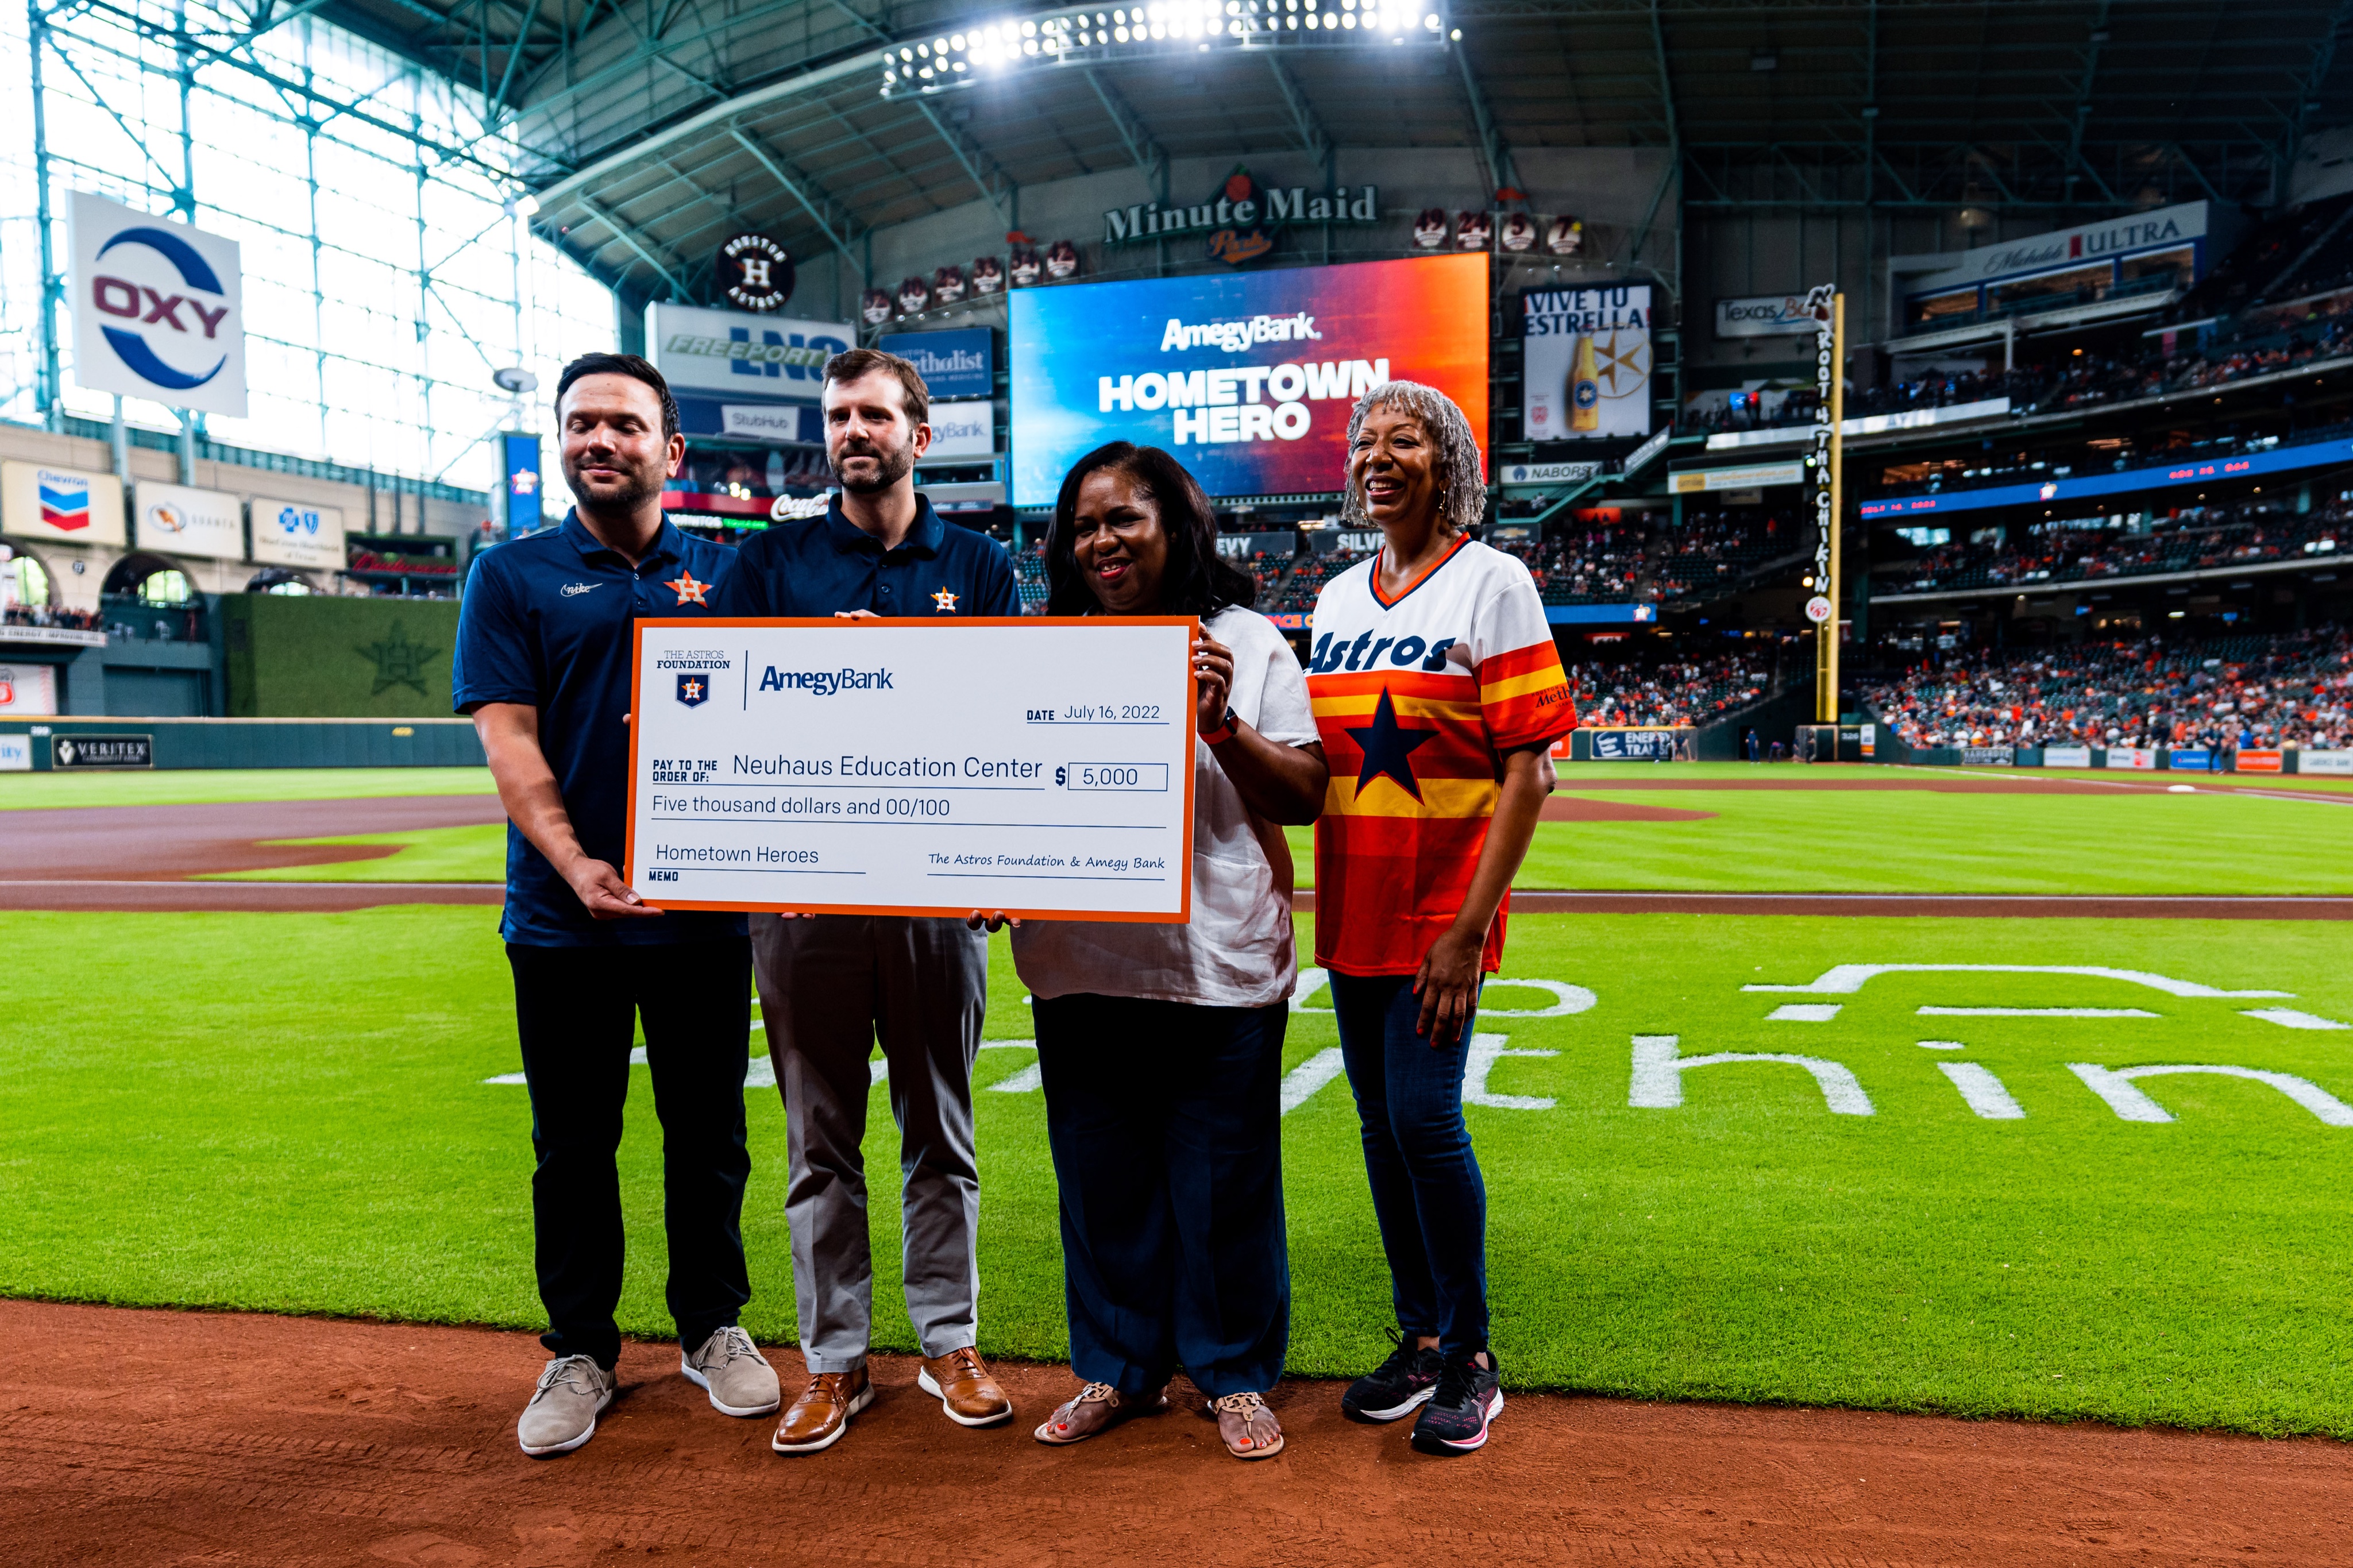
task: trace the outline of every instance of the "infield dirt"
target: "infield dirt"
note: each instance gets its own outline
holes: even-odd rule
[[[723,1418],[680,1375],[673,1346],[631,1342],[620,1362],[622,1393],[585,1449],[545,1462],[518,1453],[511,1426],[544,1356],[529,1334],[327,1321],[0,1302],[0,1432],[10,1563],[276,1568],[381,1563],[432,1568],[638,1563],[1078,1564],[1400,1564],[1415,1563],[1885,1565],[2014,1563],[2324,1564],[2353,1560],[2353,1449],[2343,1445],[1792,1409],[1755,1409],[1514,1394],[1483,1453],[1449,1461],[1413,1455],[1399,1426],[1355,1426],[1338,1416],[1335,1384],[1289,1383],[1274,1397],[1289,1442],[1275,1459],[1246,1465],[1227,1457],[1181,1378],[1179,1407],[1073,1448],[1048,1449],[1028,1432],[1072,1385],[1063,1367],[1001,1365],[1018,1415],[1008,1427],[970,1432],[947,1424],[903,1357],[876,1358],[881,1399],[830,1451],[787,1459],[769,1451],[770,1422]],[[799,1359],[788,1350],[773,1357],[790,1388]]]

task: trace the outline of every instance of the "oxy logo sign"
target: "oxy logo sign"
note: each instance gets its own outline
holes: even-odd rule
[[[239,249],[235,242],[85,193],[75,192],[71,201],[76,380],[87,389],[153,399],[170,405],[236,416],[248,413]]]

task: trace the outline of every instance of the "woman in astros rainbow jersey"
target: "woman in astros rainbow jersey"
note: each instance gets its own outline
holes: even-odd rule
[[[1460,1092],[1481,984],[1501,966],[1509,888],[1555,780],[1549,749],[1577,721],[1538,593],[1524,563],[1469,537],[1484,507],[1480,450],[1463,413],[1437,390],[1394,381],[1368,392],[1349,421],[1345,516],[1382,530],[1383,548],[1324,587],[1315,610],[1308,684],[1331,774],[1316,832],[1316,963],[1328,973],[1345,1065],[1359,1111],[1369,1183],[1391,1275],[1401,1340],[1392,1356],[1345,1392],[1343,1411],[1359,1420],[1395,1421],[1419,1410],[1411,1436],[1415,1448],[1441,1455],[1476,1451],[1503,1405],[1485,1301],[1484,1189],[1463,1116]]]

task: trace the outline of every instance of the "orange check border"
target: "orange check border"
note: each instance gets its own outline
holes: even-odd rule
[[[1185,712],[1191,716],[1198,703],[1198,685],[1193,671],[1191,645],[1201,637],[1198,616],[1021,616],[1018,617],[961,617],[939,620],[908,617],[849,620],[838,617],[772,617],[637,618],[632,624],[631,711],[644,695],[642,681],[643,634],[647,628],[806,628],[831,630],[846,635],[867,635],[879,628],[963,629],[1048,627],[1101,629],[1150,626],[1189,627],[1184,658]],[[986,910],[1023,919],[1060,919],[1112,922],[1187,924],[1190,921],[1195,773],[1190,744],[1179,770],[1185,782],[1178,864],[1183,869],[1179,911],[1174,915],[1146,912],[1075,910],[1025,907]],[[643,898],[648,906],[667,910],[869,914],[955,918],[971,914],[972,905],[904,906],[849,902],[726,902]],[[635,867],[639,729],[629,725],[628,811],[623,874]]]

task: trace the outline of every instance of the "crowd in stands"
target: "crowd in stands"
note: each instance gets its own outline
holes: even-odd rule
[[[1972,460],[1954,460],[1943,465],[1905,465],[1884,471],[1904,478],[1887,478],[1870,490],[1874,498],[1963,491],[2000,485],[2031,484],[2155,466],[2221,461],[2275,449],[2343,438],[2353,432],[2353,424],[2340,423],[2266,433],[2228,432],[2193,440],[2184,432],[2158,428],[2146,442],[2130,434],[2100,438],[2073,452],[2052,448],[2000,454]]]
[[[2200,390],[2353,353],[2353,289],[2331,297],[2251,313],[2239,335],[2200,347],[2194,331],[2168,347],[2159,338],[2126,353],[2073,353],[2046,364],[2000,371],[1942,373],[1887,386],[1852,388],[1845,399],[1847,418],[1950,406],[2008,396],[2013,413],[2040,414]],[[1788,391],[1768,408],[1764,396],[1745,395],[1739,406],[1685,409],[1677,426],[1683,435],[1812,425],[1818,417],[1816,393],[1807,388]]]
[[[1624,601],[1637,597],[1640,585],[1648,574],[1645,530],[1637,523],[1580,523],[1542,541],[1512,542],[1501,547],[1525,561],[1546,605],[1565,605]]]
[[[43,605],[9,605],[0,609],[0,624],[50,628],[62,628],[89,631],[101,629],[101,617],[94,612]]]
[[[2088,580],[2235,566],[2353,552],[2353,508],[2338,502],[2301,514],[2278,502],[2252,499],[2235,504],[2184,508],[2126,529],[2073,522],[2042,526],[2042,531],[2010,531],[2007,538],[1978,542],[1954,542],[1932,547],[1887,583],[1894,592],[1920,592]]]
[[[1722,718],[1769,695],[1772,685],[1768,657],[1745,650],[1703,659],[1632,658],[1612,661],[1572,659],[1565,666],[1580,722],[1587,725],[1674,726],[1704,724]]]
[[[1680,598],[1718,584],[1730,584],[1759,566],[1804,550],[1806,542],[1795,523],[1751,509],[1727,511],[1694,511],[1687,513],[1682,527],[1661,529],[1651,542],[1651,556],[1659,599]]]
[[[2327,749],[2353,745],[2353,634],[2334,629],[2207,640],[2155,637],[2029,652],[1982,650],[1951,655],[1863,684],[1864,705],[1915,748],[2065,744],[2264,749],[2285,746]]]

